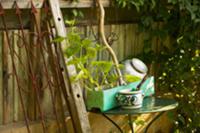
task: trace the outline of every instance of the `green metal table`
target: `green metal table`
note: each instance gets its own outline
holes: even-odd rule
[[[145,99],[144,97],[143,106],[141,108],[137,109],[123,109],[119,107],[115,108],[105,112],[102,112],[103,116],[113,123],[120,131],[121,132],[123,133],[122,129],[111,119],[106,115],[128,115],[129,117],[129,124],[132,131],[132,133],[134,133],[134,130],[131,118],[131,115],[135,115],[142,114],[151,113],[160,112],[160,114],[155,117],[149,124],[146,129],[145,131],[146,133],[148,129],[152,123],[166,111],[168,111],[174,109],[178,106],[178,102],[172,99],[162,98],[150,97],[146,97]]]

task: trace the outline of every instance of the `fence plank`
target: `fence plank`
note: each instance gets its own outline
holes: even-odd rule
[[[3,68],[2,70],[3,66],[3,32],[0,31],[0,124],[2,124],[3,112],[3,107],[2,109],[3,105],[3,94],[2,96],[3,92],[2,94],[3,90]]]
[[[21,88],[22,88],[22,95],[25,107],[27,107],[27,100],[29,97],[27,94],[28,90],[27,87],[28,89],[28,84],[29,80],[27,74],[28,70],[27,61],[26,63],[27,59],[26,52],[23,44],[24,44],[23,40],[19,37],[17,42],[18,46],[23,46],[21,47],[20,47],[18,53],[18,57],[20,58],[21,62],[18,60],[20,59],[16,60],[20,63],[19,64],[17,71],[18,76],[19,76]],[[21,104],[19,102],[18,111],[19,109],[18,114],[18,121],[20,121],[24,120],[24,117]],[[19,31],[18,31],[17,35],[21,36],[21,32]],[[33,104],[32,106],[34,106]],[[27,37],[28,39],[28,36]]]
[[[124,39],[125,39],[125,46],[124,44],[125,50],[125,58],[130,58],[128,57],[132,56],[133,52],[134,52],[132,48],[132,45],[134,45],[134,41],[133,43],[134,38],[133,31],[134,33],[133,24],[126,24],[125,27],[125,33],[126,35]]]
[[[100,60],[109,60],[110,57],[111,59],[110,53],[106,50],[102,51],[99,55],[100,55],[99,59],[100,57]],[[105,29],[105,35],[108,41],[108,38],[111,33],[112,28],[111,25],[107,25],[103,26],[105,27],[104,31]],[[104,46],[103,43],[102,45]]]
[[[16,77],[14,78],[13,89],[13,120],[15,123],[18,119],[19,103],[19,98],[17,84]],[[17,45],[18,37],[15,35],[19,32],[16,31],[13,31],[13,45],[14,49],[18,55],[19,51],[19,49]],[[16,62],[15,61],[17,72],[19,72],[19,62],[17,58],[16,57],[15,55],[14,59]]]
[[[141,45],[140,40],[140,35],[137,31],[138,26],[139,25],[135,24],[133,26],[134,31],[132,37],[133,35],[134,40],[133,38],[132,50],[133,48],[133,56],[137,55],[139,52],[138,45]]]
[[[132,37],[133,35],[131,47],[132,53],[130,54],[134,57],[136,54],[137,48],[136,50],[136,45],[138,41],[137,42],[138,38],[138,37],[134,29],[136,29],[136,25],[134,25],[136,24],[132,25],[133,32]]]
[[[12,50],[9,49],[8,52],[8,83],[7,98],[7,111],[5,112],[7,115],[7,119],[6,123],[8,123],[12,122],[13,118],[13,96],[14,80],[13,70],[12,61],[12,55],[11,53],[14,47],[12,46],[14,46],[13,43],[13,31],[9,31],[9,37],[11,44],[11,48]]]
[[[119,31],[118,32],[120,36],[119,35],[118,48],[118,57],[120,61],[123,60],[125,54],[124,51],[125,53],[124,45],[126,45],[124,39],[126,35],[125,33],[125,29],[124,25],[119,25],[118,29]]]
[[[113,49],[117,56],[118,58],[118,55],[117,48],[118,50],[117,46],[118,40],[114,42],[113,43],[111,47],[113,48]],[[119,34],[117,29],[117,25],[111,25],[112,30],[115,34],[116,32],[117,37],[120,37],[119,36]],[[119,39],[119,38],[118,38],[118,39]]]
[[[124,54],[124,44],[125,46],[124,41],[124,27],[121,25],[112,25],[112,31],[118,36],[118,40],[113,43],[112,47],[117,56],[117,57],[119,61],[123,60]]]
[[[4,31],[3,46],[4,44],[3,49],[3,93],[2,91],[3,95],[3,124],[6,124],[8,120],[7,110],[8,106],[7,108],[8,96],[7,98],[8,92],[8,51],[7,42],[4,40],[6,40],[5,33]]]

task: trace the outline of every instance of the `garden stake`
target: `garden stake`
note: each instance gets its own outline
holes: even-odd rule
[[[18,91],[20,99],[20,101],[22,108],[23,113],[25,120],[26,125],[28,133],[32,133],[30,132],[29,121],[27,115],[27,111],[26,113],[24,103],[21,90],[21,87],[19,83],[19,78],[17,74],[16,67],[14,62],[14,58],[13,58],[14,56],[13,51],[15,50],[12,50],[11,45],[9,38],[7,26],[5,20],[3,7],[2,6],[0,2],[0,15],[2,19],[3,25],[5,29],[6,36],[8,44],[8,46],[10,50],[12,65],[15,77],[16,77]]]
[[[38,109],[40,114],[42,127],[43,127],[43,132],[46,133],[46,128],[44,119],[43,112],[41,108],[39,95],[37,83],[35,75],[33,73],[32,66],[30,61],[28,61],[28,65],[30,72],[30,77],[32,81],[31,83],[32,83],[34,90],[35,88],[36,96],[36,101],[38,105]],[[28,59],[30,59],[30,56],[28,52],[27,43],[25,37],[24,29],[23,26],[22,21],[21,12],[16,1],[15,2],[16,14],[18,18],[19,26],[20,24],[20,29],[22,33],[22,39],[23,39],[25,44],[24,44],[27,56],[28,56]]]

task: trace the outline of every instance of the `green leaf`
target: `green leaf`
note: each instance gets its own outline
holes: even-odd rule
[[[131,1],[131,3],[135,6],[137,11],[139,12],[140,10],[140,4],[139,4],[136,2],[135,1]]]
[[[96,57],[97,53],[96,49],[92,47],[89,47],[85,50],[87,51],[87,55],[89,58],[93,58]]]
[[[124,69],[124,65],[123,64],[119,64],[118,68],[120,69]]]
[[[73,9],[72,12],[75,17],[79,16],[78,15],[78,11],[75,9]]]
[[[181,130],[177,129],[173,132],[176,133],[180,133],[180,131]]]
[[[145,121],[143,120],[138,119],[134,121],[136,125],[144,125],[145,123]]]
[[[82,18],[84,18],[84,15],[82,11],[79,11],[79,16]]]
[[[55,38],[52,42],[60,43],[61,42],[67,38],[59,36]]]
[[[85,39],[83,40],[82,41],[82,47],[88,48],[87,47],[91,46],[92,42],[90,39]]]
[[[101,69],[102,70],[104,70],[102,71],[106,73],[110,71],[113,65],[113,63],[112,62],[104,61],[93,61],[92,64],[93,66]]]
[[[108,75],[107,80],[110,84],[115,84],[118,80],[119,76],[118,78],[118,75],[114,74],[109,74],[109,77]],[[116,85],[112,85],[114,86]]]
[[[176,4],[178,1],[179,0],[168,0],[168,3]]]
[[[186,124],[185,118],[181,115],[178,115],[178,118],[180,122],[184,125]]]
[[[122,3],[122,8],[125,8],[127,3],[124,1]]]
[[[138,77],[131,75],[127,74],[124,76],[126,81],[129,82],[134,82],[142,79]]]
[[[156,4],[156,1],[155,0],[151,0],[152,5],[151,3],[151,9],[155,8]]]
[[[79,81],[77,80],[81,79],[85,77],[84,74],[85,74],[82,70],[75,76],[74,81]]]
[[[70,46],[65,50],[65,54],[69,57],[70,57],[78,53],[80,50],[81,49],[79,45],[72,45]]]
[[[74,20],[67,20],[64,22],[70,26],[74,26],[76,21]]]
[[[95,44],[95,48],[97,51],[101,51],[106,50],[107,47],[105,46],[103,46],[99,44]]]

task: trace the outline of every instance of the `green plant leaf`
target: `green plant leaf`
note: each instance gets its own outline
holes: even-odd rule
[[[67,20],[64,22],[70,26],[74,26],[76,21],[74,20]]]
[[[67,38],[59,36],[55,38],[52,42],[60,43],[61,42],[65,40]]]
[[[82,47],[88,48],[87,47],[91,46],[92,42],[90,39],[83,39],[82,42]]]
[[[113,63],[112,62],[104,61],[93,61],[92,64],[95,68],[96,67],[101,68],[99,69],[106,73],[108,73],[111,69],[113,67]]]
[[[75,9],[73,9],[72,12],[75,18],[76,17],[78,16],[78,11]]]
[[[143,120],[138,119],[134,121],[136,125],[145,125],[145,121]]]
[[[87,55],[89,58],[93,58],[96,57],[97,53],[96,49],[92,47],[89,47],[85,50],[87,51]]]
[[[85,77],[84,74],[85,74],[82,70],[75,76],[74,81],[79,81],[77,80],[81,79]]]
[[[131,75],[126,74],[125,76],[124,76],[126,81],[130,83],[130,82],[134,82],[140,80],[141,80],[141,78]]]

